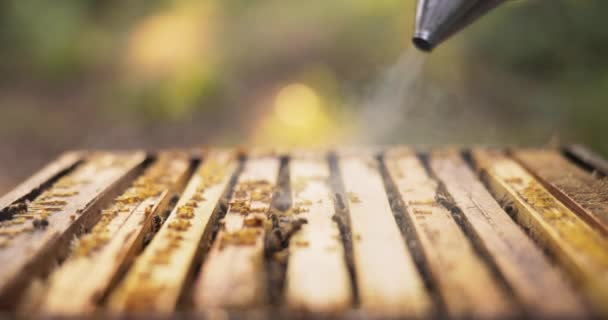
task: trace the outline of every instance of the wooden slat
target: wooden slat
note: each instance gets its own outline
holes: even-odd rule
[[[213,228],[210,222],[214,219],[213,214],[217,212],[219,201],[226,190],[237,167],[237,161],[229,152],[211,152],[203,161],[188,184],[176,207],[158,232],[113,294],[109,298],[108,307],[111,312],[139,312],[152,313],[161,315],[169,313],[174,310],[199,254],[199,246],[210,234]]]
[[[0,251],[0,263],[3,267],[0,271],[0,300],[3,307],[8,308],[15,306],[15,301],[30,278],[48,271],[55,260],[65,257],[69,249],[69,244],[73,237],[92,225],[99,219],[98,210],[125,188],[138,172],[145,158],[145,153],[109,154],[102,154],[91,155],[88,161],[73,172],[60,179],[28,205],[27,211],[15,214],[10,220],[3,221],[0,226],[2,241]]]
[[[437,284],[437,288],[449,315],[459,318],[466,317],[480,318],[513,316],[516,311],[508,296],[493,277],[489,269],[475,253],[471,244],[452,216],[449,210],[442,206],[436,199],[438,183],[429,177],[418,157],[408,149],[396,148],[388,151],[385,157],[385,162],[390,177],[397,188],[414,231],[420,242],[422,251],[431,274]]]
[[[352,299],[352,290],[338,226],[332,218],[335,213],[332,192],[329,183],[330,175],[328,161],[319,154],[315,156],[301,156],[292,158],[290,162],[290,172],[292,196],[292,201],[299,217],[304,218],[308,221],[298,232],[294,234],[289,243],[289,261],[287,269],[285,294],[287,303],[291,308],[315,312],[334,313],[350,307]]]
[[[568,154],[588,167],[603,176],[608,177],[608,161],[603,158],[599,155],[588,148],[582,145],[573,145],[564,149]]]
[[[514,157],[525,167],[555,196],[581,217],[594,227],[601,231],[604,235],[608,235],[608,178],[597,178],[568,161],[559,152],[551,150],[518,150],[513,152]]]
[[[431,168],[443,185],[464,218],[466,227],[474,234],[476,240],[490,257],[512,289],[514,294],[526,309],[527,313],[534,317],[547,318],[565,317],[570,318],[580,318],[584,316],[585,312],[576,294],[523,231],[502,209],[457,152],[451,151],[438,151],[432,153],[429,160]]]
[[[422,317],[429,314],[431,310],[431,302],[419,273],[407,248],[397,225],[390,206],[379,170],[377,162],[372,156],[342,156],[339,160],[339,166],[344,184],[350,215],[353,244],[353,251],[356,279],[361,307],[365,311],[381,314]]]
[[[48,182],[72,168],[82,161],[83,154],[79,152],[66,152],[40,170],[7,194],[0,198],[0,212],[6,210],[8,206],[16,202],[24,200],[28,195],[38,190]]]
[[[505,200],[507,205],[517,210],[515,215],[518,222],[530,230],[530,234],[543,246],[549,250],[569,273],[578,284],[587,297],[595,307],[595,311],[604,316],[608,316],[608,304],[604,303],[608,300],[608,239],[592,228],[553,196],[522,167],[513,160],[496,151],[474,150],[473,157],[479,168],[483,169],[485,178],[496,198]]]
[[[244,170],[239,178],[226,215],[210,251],[202,267],[200,275],[195,285],[194,299],[195,307],[199,309],[214,307],[234,307],[239,308],[260,306],[267,301],[267,289],[265,284],[264,261],[264,228],[271,205],[272,194],[276,188],[280,162],[277,157],[256,157],[247,161]]]
[[[102,298],[120,274],[130,263],[132,259],[142,248],[144,237],[150,231],[156,216],[163,217],[167,206],[175,192],[180,192],[186,182],[189,170],[189,159],[183,154],[161,154],[156,162],[149,168],[120,197],[116,198],[111,206],[102,211],[103,218],[93,227],[92,232],[82,236],[73,248],[72,256],[50,275],[40,310],[43,314],[66,315],[80,315],[93,313]]]

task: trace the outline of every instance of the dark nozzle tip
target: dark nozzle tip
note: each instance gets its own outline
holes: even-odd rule
[[[433,48],[433,47],[429,41],[421,37],[417,36],[414,36],[412,40],[413,44],[420,50],[426,52],[430,52]]]

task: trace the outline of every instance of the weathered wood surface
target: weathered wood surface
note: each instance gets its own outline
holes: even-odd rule
[[[516,210],[515,215],[517,221],[528,229],[530,234],[557,259],[575,281],[594,307],[595,311],[602,316],[608,316],[608,252],[608,239],[586,223],[551,194],[522,167],[513,160],[496,151],[474,150],[473,157],[479,168],[483,169],[486,181],[496,197],[502,200],[505,206]]]
[[[243,171],[238,180],[226,215],[210,251],[206,258],[195,286],[194,303],[197,308],[224,307],[244,308],[249,307],[258,307],[267,301],[267,288],[265,283],[264,260],[264,242],[265,226],[270,208],[273,193],[277,186],[280,162],[277,157],[258,157],[247,160]]]
[[[142,254],[138,257],[130,270],[109,299],[108,308],[111,313],[126,312],[139,312],[162,315],[173,311],[192,272],[198,255],[200,257],[199,246],[212,231],[214,218],[213,214],[217,212],[219,201],[226,190],[237,167],[237,161],[230,152],[211,152],[203,161],[189,182],[174,210]]]
[[[136,312],[140,315],[173,316],[176,312],[194,316],[269,316],[410,317],[443,316],[487,318],[518,316],[537,318],[608,316],[608,238],[605,229],[608,202],[597,157],[564,156],[553,150],[510,150],[509,156],[501,151],[473,150],[473,160],[482,171],[483,183],[457,151],[431,149],[428,156],[419,157],[408,150],[388,149],[383,164],[371,155],[380,149],[341,149],[336,162],[326,160],[323,150],[292,152],[288,160],[267,151],[255,151],[243,165],[229,153],[211,149],[189,181],[193,153],[166,163],[179,163],[175,168],[145,161],[145,153],[114,152],[65,154],[0,200],[0,304],[5,310],[17,310],[24,315],[62,316],[121,315]],[[163,216],[175,190],[185,191],[164,224],[154,217]],[[146,191],[150,178],[158,188]],[[595,168],[595,173],[583,169],[580,164]],[[234,193],[228,193],[239,174]],[[218,218],[228,208],[225,219]],[[282,192],[288,186],[291,194]]]
[[[59,156],[56,160],[55,160],[41,169],[11,191],[0,198],[0,212],[2,212],[13,203],[23,200],[29,195],[39,189],[50,181],[69,170],[81,162],[83,158],[83,153],[79,152],[67,152]],[[0,219],[4,219],[4,216],[0,216]]]
[[[438,183],[428,176],[424,167],[416,155],[408,149],[397,148],[389,151],[385,157],[385,163],[390,177],[396,187],[403,202],[405,211],[421,245],[421,250],[444,303],[448,314],[453,317],[491,318],[513,316],[517,310],[511,300],[493,277],[489,269],[475,252],[471,244],[448,210],[439,203],[436,198]]]
[[[573,289],[553,266],[549,263],[540,249],[530,240],[522,229],[509,217],[475,175],[458,152],[451,150],[431,152],[429,162],[431,169],[443,185],[449,195],[448,201],[452,201],[461,215],[465,226],[472,233],[474,238],[492,260],[511,288],[516,298],[523,306],[528,314],[534,317],[547,318],[565,317],[570,318],[579,318],[585,315],[585,311]]]
[[[337,224],[333,219],[335,211],[331,188],[329,182],[330,177],[329,164],[321,153],[316,156],[297,156],[291,159],[289,166],[293,207],[297,211],[298,216],[306,219],[307,223],[299,231],[294,234],[289,243],[289,262],[287,267],[285,293],[287,305],[293,309],[324,313],[334,313],[345,310],[351,306],[352,300],[352,290],[339,229]]]
[[[608,178],[598,178],[571,163],[557,151],[549,150],[518,150],[513,152],[513,156],[537,178],[551,193],[595,228],[601,231],[604,235],[608,235]]]
[[[424,285],[420,274],[415,265],[397,225],[386,194],[382,178],[378,168],[378,163],[372,156],[342,156],[339,160],[339,166],[345,189],[350,215],[355,271],[361,309],[368,312],[392,315],[423,317],[431,312],[431,301]]]
[[[139,171],[141,165],[145,159],[145,153],[106,154],[106,153],[90,155],[87,162],[71,173],[61,178],[27,205],[27,209],[15,214],[11,219],[0,222],[0,263],[3,267],[0,271],[0,304],[6,308],[13,307],[29,279],[46,272],[53,266],[53,262],[66,256],[69,249],[69,244],[73,237],[94,224],[99,218],[97,212],[123,190]]]
[[[89,314],[96,310],[100,301],[107,293],[109,288],[126,268],[137,253],[141,250],[145,236],[152,229],[154,221],[164,216],[168,204],[176,192],[180,192],[186,182],[190,164],[185,154],[161,154],[158,158],[122,195],[115,199],[112,205],[102,211],[102,218],[93,228],[91,232],[84,235],[74,243],[72,253],[68,259],[50,275],[39,311],[45,314],[58,315],[80,315]]]

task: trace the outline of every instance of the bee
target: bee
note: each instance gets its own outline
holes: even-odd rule
[[[152,210],[151,211],[152,207],[150,206],[149,206],[145,208],[144,212],[144,216],[148,217],[151,214]]]
[[[250,215],[252,216],[247,216],[244,220],[244,225],[250,227],[260,227],[264,225],[265,220],[266,220],[264,216],[258,215]]]
[[[196,193],[191,197],[191,201],[202,202],[200,201],[205,201],[206,199],[203,195],[199,193]]]
[[[172,229],[179,231],[184,231],[188,229],[191,225],[191,223],[187,220],[185,220],[180,218],[170,222],[168,226],[171,230]]]
[[[309,245],[309,241],[303,240],[295,240],[294,243],[295,246],[302,247],[308,247]]]
[[[176,241],[183,240],[183,238],[179,233],[172,231],[165,233],[166,238],[171,239],[169,240]]]
[[[361,201],[357,194],[353,192],[347,192],[347,195],[349,199],[352,203],[360,203]]]
[[[7,211],[15,213],[19,213],[26,212],[27,210],[27,204],[23,202],[21,202],[19,203],[13,204],[8,207],[7,210]]]
[[[58,197],[60,198],[71,197],[78,194],[80,192],[76,191],[70,191],[60,192],[56,191],[51,194],[52,197]]]
[[[305,200],[300,201],[296,203],[296,206],[309,206],[313,204],[311,200],[309,200],[305,199]]]
[[[64,206],[68,203],[66,201],[60,200],[48,200],[46,201],[38,201],[36,202],[40,205],[47,206]]]
[[[41,219],[33,219],[32,222],[33,227],[38,229],[42,229],[46,228],[49,224],[49,223],[48,219],[44,218],[39,218]]]
[[[186,206],[194,208],[198,207],[197,201],[193,200],[191,200],[187,202],[186,205]]]
[[[161,227],[164,222],[164,218],[163,217],[159,215],[155,215],[153,218],[153,230],[154,232],[158,232],[158,229],[159,231]]]
[[[422,200],[408,201],[408,205],[431,205],[435,204],[435,200],[431,199],[426,199],[428,200]]]
[[[177,209],[177,213],[178,217],[188,219],[192,218],[194,215],[194,208],[187,205],[183,206],[182,206]]]
[[[126,195],[124,195],[116,199],[116,202],[124,204],[131,204],[136,203],[142,200],[139,196],[135,195],[130,195],[132,196]]]
[[[414,214],[417,215],[432,215],[432,211],[426,210],[424,210],[414,209]]]
[[[515,184],[521,184],[523,183],[523,179],[519,177],[510,177],[504,180],[508,183]]]
[[[308,212],[309,210],[310,209],[300,206],[296,206],[292,208],[291,207],[290,213],[295,214],[303,213],[304,212]]]

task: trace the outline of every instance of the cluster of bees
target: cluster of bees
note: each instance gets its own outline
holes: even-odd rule
[[[268,210],[274,190],[273,184],[266,180],[250,180],[241,182],[235,187],[233,198],[230,202],[229,212],[241,214],[245,216],[244,223],[246,226],[255,227],[264,225],[265,214]],[[258,202],[258,205],[252,206],[252,201]]]
[[[195,211],[199,203],[206,201],[204,194],[207,189],[220,183],[225,176],[226,172],[226,165],[218,162],[213,159],[209,159],[206,164],[202,166],[198,173],[200,178],[200,182],[192,195],[184,204],[177,207],[173,216],[167,224],[168,231],[164,235],[166,240],[163,244],[163,246],[156,249],[152,263],[165,265],[169,263],[173,250],[178,249],[183,238],[182,234],[190,229],[192,225],[191,221],[195,216]]]
[[[144,200],[158,196],[164,191],[170,189],[177,183],[181,170],[176,166],[179,162],[173,161],[172,156],[161,156],[157,161],[140,176],[136,179],[133,183],[122,195],[115,199],[111,206],[101,211],[101,218],[93,228],[90,233],[84,235],[74,242],[72,247],[73,253],[76,257],[84,257],[99,249],[109,242],[112,234],[118,226],[111,226],[112,221],[120,215],[128,215],[136,209]],[[146,219],[151,213],[151,207],[145,208]]]
[[[139,310],[148,306],[156,300],[158,296],[165,288],[162,282],[154,281],[149,281],[152,276],[154,267],[156,267],[170,264],[173,253],[177,250],[184,239],[184,233],[188,232],[192,225],[192,221],[196,216],[196,210],[201,202],[207,201],[204,195],[207,189],[214,186],[222,182],[227,173],[228,167],[228,163],[219,162],[212,158],[209,158],[196,174],[200,177],[200,182],[192,195],[184,204],[177,207],[167,221],[167,225],[166,229],[161,230],[157,237],[162,237],[165,241],[152,243],[156,247],[148,247],[148,250],[154,250],[152,255],[146,256],[150,258],[149,263],[144,263],[140,264],[143,268],[134,269],[138,280],[137,285],[131,287],[132,291],[128,296],[125,302],[125,308],[132,310]]]
[[[312,202],[309,200],[305,200],[307,201],[303,201],[295,203],[292,207],[283,213],[283,215],[296,215],[301,213],[308,212],[309,210],[308,206],[312,205]]]
[[[239,182],[235,189],[234,194],[234,199],[247,199],[251,201],[257,201],[269,204],[271,200],[273,193],[275,189],[272,183],[271,184],[268,180],[261,179],[257,180],[250,180]]]
[[[444,201],[443,206],[437,200],[433,199],[423,199],[421,200],[411,200],[407,201],[407,206],[411,208],[412,212],[416,217],[416,218],[420,220],[424,220],[426,218],[423,216],[429,216],[433,214],[432,208],[443,208],[450,209],[449,202],[447,207],[445,205],[449,200],[447,199],[441,200]]]
[[[226,174],[227,166],[213,159],[209,159],[196,174],[200,177],[200,182],[191,197],[183,204],[177,207],[174,211],[174,215],[170,217],[167,223],[167,229],[162,236],[167,240],[162,242],[162,246],[155,249],[155,253],[152,259],[152,264],[159,265],[164,265],[169,264],[173,250],[179,248],[181,242],[184,238],[183,233],[188,231],[192,225],[192,221],[195,217],[196,213],[195,211],[198,207],[200,203],[206,201],[204,194],[207,189],[216,185],[222,181]],[[149,272],[142,272],[142,276],[149,275]]]
[[[61,178],[48,189],[42,193],[32,201],[24,201],[11,205],[7,210],[12,213],[11,218],[0,222],[0,248],[8,246],[11,240],[21,234],[45,228],[50,224],[49,217],[53,214],[57,212],[63,211],[71,198],[79,194],[78,190],[84,185],[89,184],[91,181],[83,177],[88,169],[98,164],[94,162],[91,162],[79,168],[72,174]],[[74,213],[70,215],[71,220],[76,218],[76,214]],[[80,213],[80,209],[75,212]]]
[[[308,212],[309,208],[313,203],[309,200],[300,200],[293,204],[288,210],[279,212],[275,209],[271,209],[270,205],[275,188],[268,180],[250,180],[241,182],[236,186],[233,198],[230,203],[229,212],[240,214],[245,216],[243,222],[244,228],[231,232],[221,232],[219,240],[219,247],[222,249],[230,245],[255,245],[262,234],[264,230],[269,231],[275,228],[280,229],[281,234],[285,233],[281,238],[290,236],[293,232],[286,230],[293,226],[298,225],[295,229],[299,228],[305,219],[296,219],[294,216],[304,212]],[[306,189],[309,180],[314,178],[308,179],[298,179],[292,183],[292,188],[297,195]],[[273,215],[279,217],[279,221],[275,226],[269,217]],[[306,246],[309,244],[301,241],[295,245]]]
[[[275,188],[272,183],[267,180],[260,179],[258,180],[248,180],[239,182],[235,188],[233,197],[229,204],[229,213],[234,213],[244,215],[244,228],[231,232],[223,232],[220,234],[219,245],[221,249],[229,245],[255,245],[257,241],[262,234],[260,227],[270,228],[272,226],[271,222],[267,219],[266,214],[268,212]]]
[[[12,216],[8,219],[0,222],[0,248],[8,246],[12,239],[24,233],[45,229],[50,224],[49,217],[55,213],[65,211],[70,199],[79,194],[79,190],[91,183],[90,176],[94,173],[107,168],[120,165],[127,159],[124,157],[117,157],[106,154],[95,154],[90,157],[88,162],[78,168],[72,173],[61,178],[45,191],[38,196],[31,202],[26,200],[12,205],[6,209]],[[69,215],[71,220],[76,220],[77,214],[81,213],[82,209],[78,209]]]
[[[259,228],[245,228],[232,232],[225,232],[221,234],[220,242],[219,245],[221,249],[231,245],[242,246],[251,246],[256,244],[258,239],[262,234],[262,230]]]

